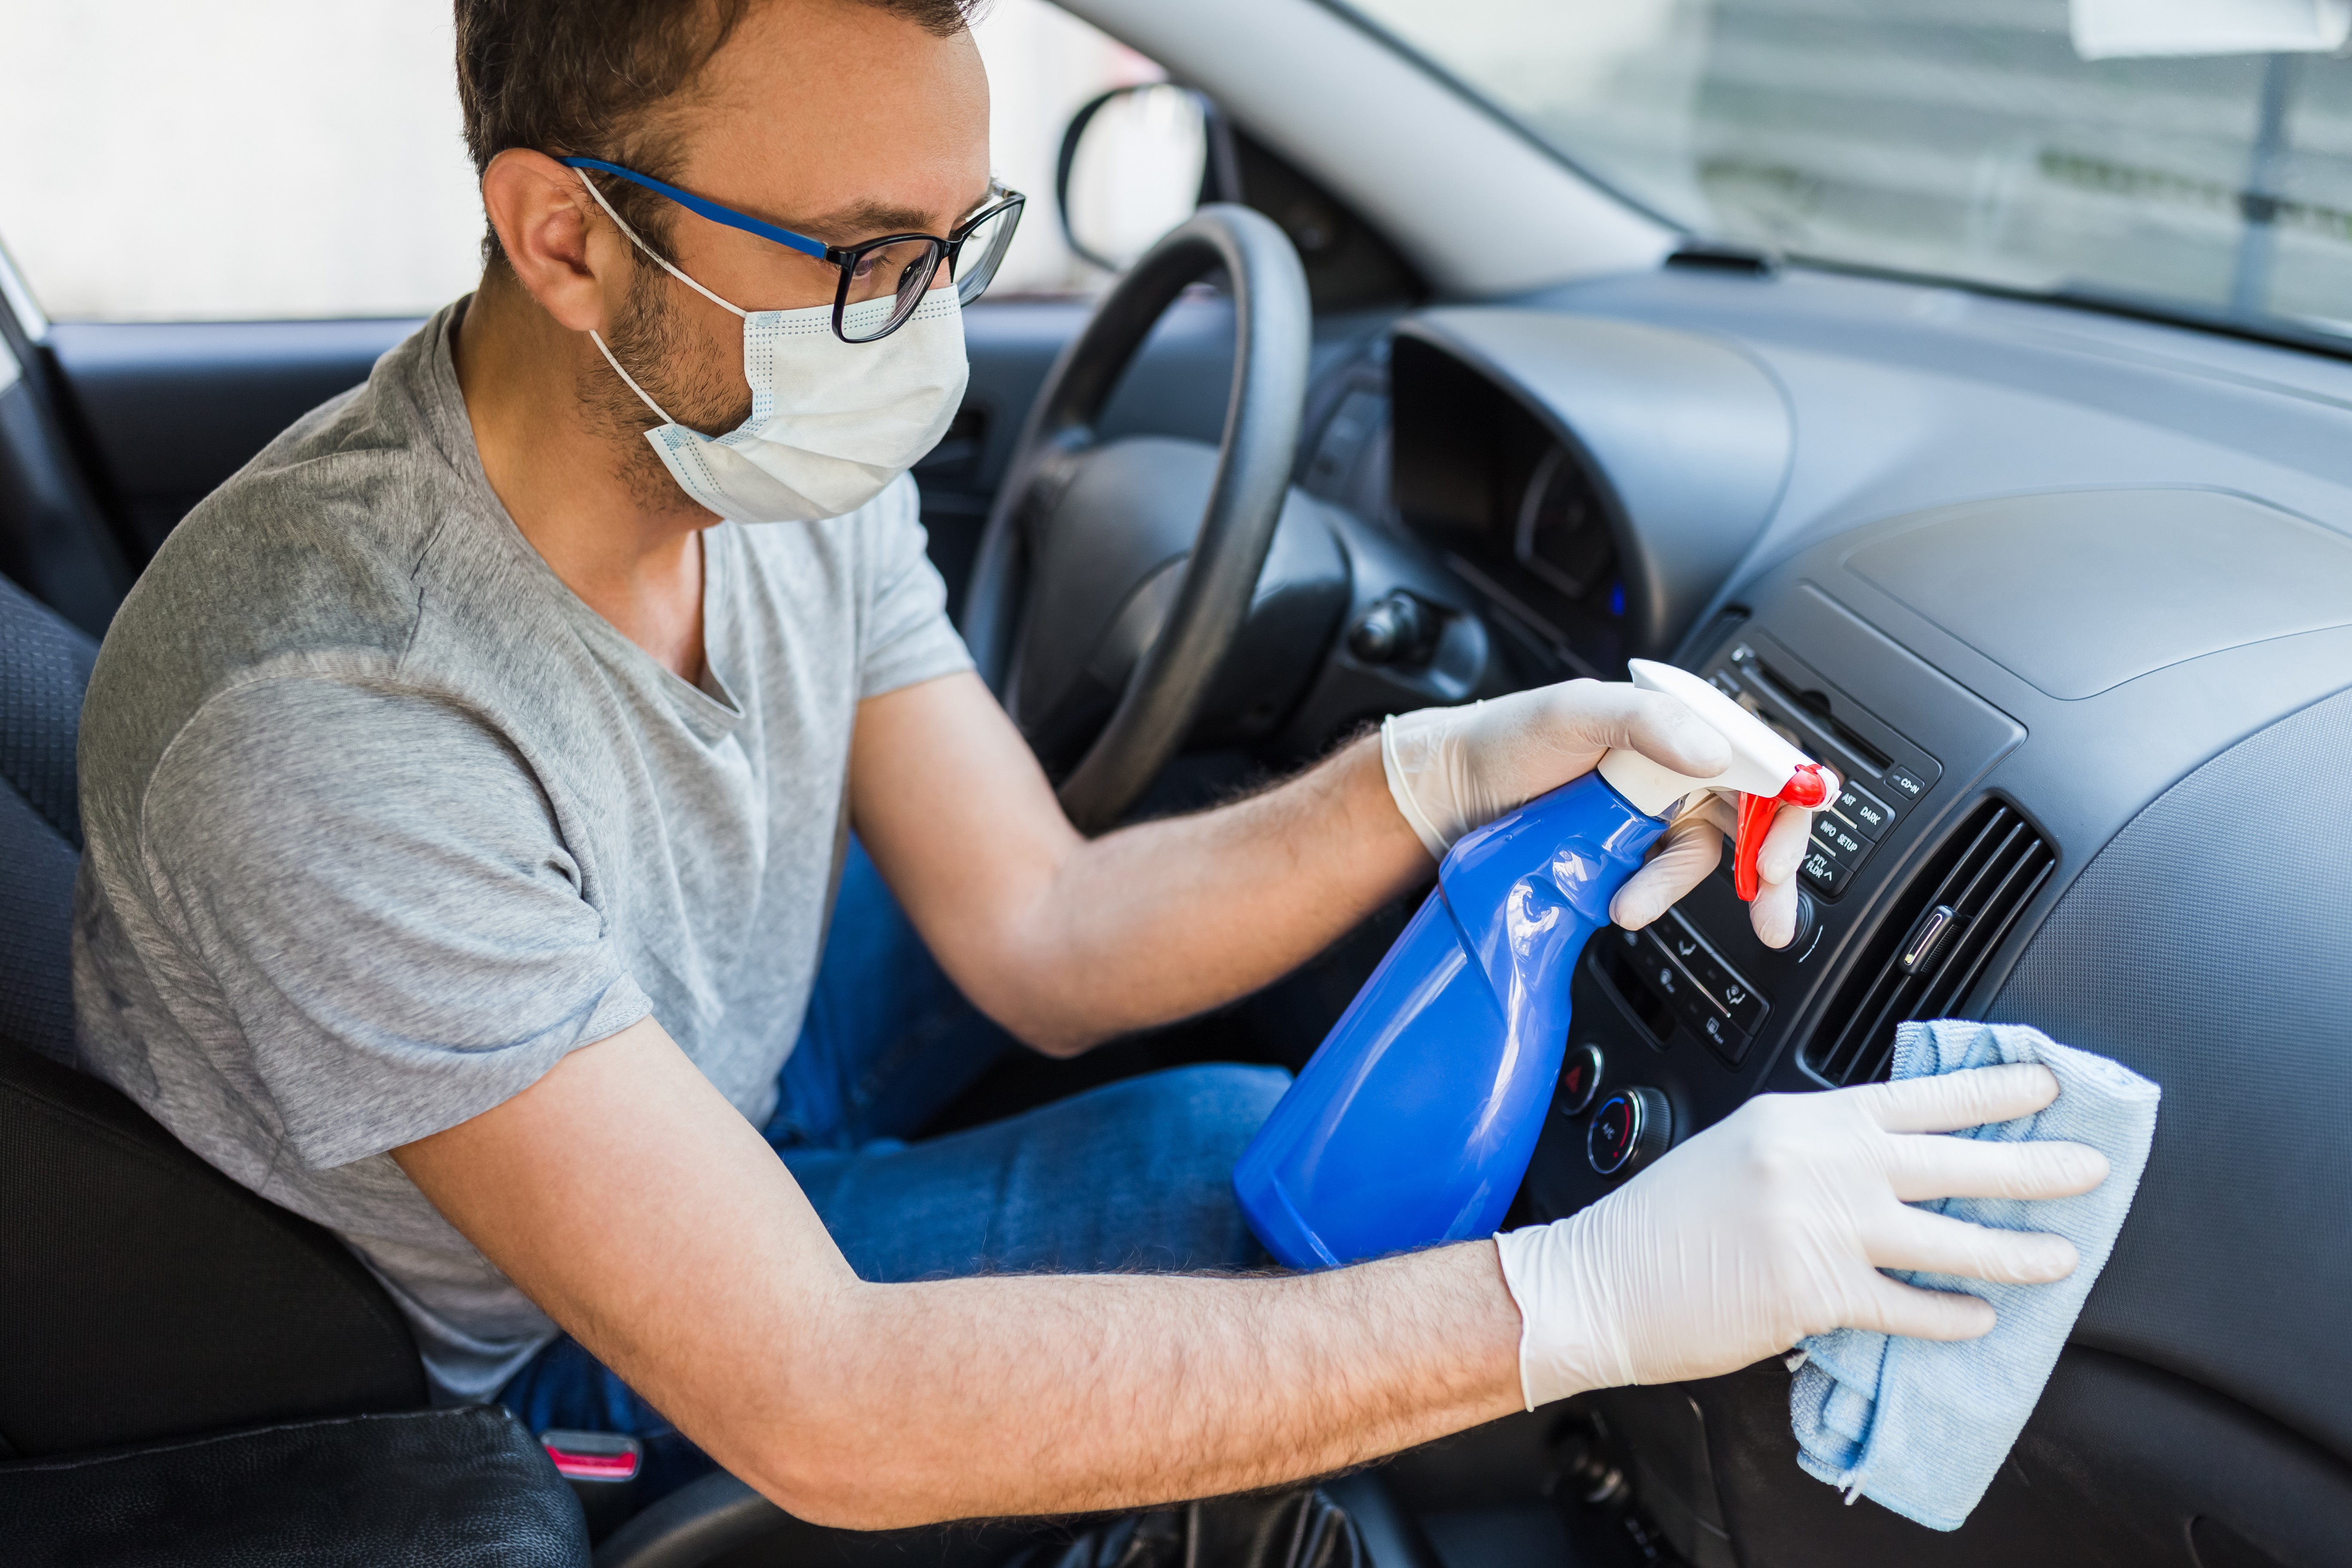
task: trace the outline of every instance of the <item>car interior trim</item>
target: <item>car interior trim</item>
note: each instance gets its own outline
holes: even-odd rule
[[[1793,451],[1793,426],[1784,394],[1770,374],[1740,348],[1718,339],[1635,322],[1517,310],[1452,307],[1418,312],[1399,325],[1400,354],[1419,344],[1434,347],[1508,390],[1593,474],[1612,521],[1625,593],[1623,614],[1628,651],[1643,655],[1669,648],[1698,616],[1727,574],[1747,553],[1781,498]]]
[[[50,323],[26,280],[4,245],[0,245],[0,301],[13,316],[19,331],[29,343],[39,344],[46,339]]]
[[[1848,568],[2053,698],[2082,700],[2170,665],[2254,641],[2352,624],[2352,539],[2267,504],[2224,491],[2180,487],[2041,493],[1939,510],[1853,550]],[[2133,600],[2159,611],[2121,624],[2069,613],[2089,597]],[[2260,579],[2233,575],[2229,568],[2250,558],[2262,559],[2276,569]],[[2030,575],[2015,573],[2012,563],[2029,555],[2036,564]]]

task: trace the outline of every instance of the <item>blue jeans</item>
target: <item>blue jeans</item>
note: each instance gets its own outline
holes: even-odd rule
[[[764,1132],[858,1276],[876,1282],[994,1272],[1213,1269],[1259,1267],[1267,1260],[1240,1215],[1229,1184],[1233,1163],[1289,1081],[1278,1068],[1199,1065],[1113,1083],[1004,1121],[921,1142],[907,1142],[974,1082],[1013,1042],[967,1002],[937,966],[860,847],[853,843],[803,1032],[780,1077],[780,1104]],[[542,1349],[498,1395],[533,1433],[552,1427],[629,1433],[646,1445],[637,1500],[646,1503],[714,1467],[657,1412],[567,1335]]]

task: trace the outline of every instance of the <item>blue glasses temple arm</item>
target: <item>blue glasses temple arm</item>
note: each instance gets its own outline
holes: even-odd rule
[[[711,221],[749,232],[821,260],[829,259],[829,247],[823,243],[734,211],[656,179],[609,163],[585,157],[567,157],[557,160],[567,167],[598,170],[628,181],[654,192]]]

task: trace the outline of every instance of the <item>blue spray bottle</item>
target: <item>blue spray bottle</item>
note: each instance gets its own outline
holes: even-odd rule
[[[1235,1194],[1255,1234],[1284,1266],[1312,1269],[1494,1232],[1525,1176],[1566,1050],[1571,973],[1580,953],[1685,796],[1703,789],[1741,795],[1734,879],[1741,899],[1756,896],[1755,858],[1779,801],[1816,807],[1829,792],[1822,772],[1780,736],[1700,679],[1672,666],[1633,660],[1633,684],[1679,699],[1730,743],[1732,764],[1712,779],[1685,778],[1626,748],[1607,752],[1594,771],[1462,837],[1444,858],[1433,891],[1244,1152],[1234,1173]]]

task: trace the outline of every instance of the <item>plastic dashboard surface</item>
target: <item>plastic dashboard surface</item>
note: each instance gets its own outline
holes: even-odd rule
[[[1920,881],[1989,800],[2013,811],[2050,848],[2055,862],[1949,1013],[2028,1021],[2155,1077],[2168,1090],[2147,1175],[2110,1267],[2087,1304],[2074,1342],[2128,1354],[2238,1399],[2343,1458],[2352,1458],[2352,1349],[2340,1332],[2340,1303],[2352,1294],[2352,1252],[2335,1195],[2352,1189],[2352,1053],[2342,1048],[2352,1003],[2352,853],[2340,831],[2257,829],[2264,800],[2299,801],[2298,821],[2335,822],[2352,807],[2351,627],[2298,628],[2294,596],[2280,596],[2280,633],[2179,658],[2086,698],[2056,699],[1927,618],[1955,618],[1931,591],[1902,604],[1853,568],[1923,521],[1912,515],[1816,545],[1748,585],[1753,614],[1692,658],[1694,668],[1784,697],[1795,683],[1885,756],[1897,748],[1871,720],[1935,760],[1940,771],[1819,910],[1819,935],[1788,954],[1762,948],[1720,873],[1685,901],[1670,932],[1697,936],[1770,1005],[1745,1054],[1728,1053],[1650,989],[1599,940],[1577,973],[1571,1041],[1601,1047],[1603,1089],[1639,1083],[1663,1089],[1674,1108],[1678,1139],[1721,1118],[1754,1092],[1822,1088],[1805,1061],[1830,1012],[1864,985],[1921,911]],[[1570,1212],[1610,1190],[1584,1159],[1582,1119],[1555,1115],[1531,1168],[1524,1198],[1538,1216]],[[2082,598],[2075,617],[2145,644],[2159,635],[2162,605],[2129,593]],[[1860,760],[1809,710],[1800,743],[1845,771]]]
[[[2047,854],[1947,1012],[2031,1021],[2158,1079],[2167,1098],[2143,1191],[2074,1342],[2187,1380],[2320,1452],[2352,1488],[2352,1339],[2341,1333],[2341,1303],[2352,1295],[2352,1239],[2340,1201],[2352,1184],[2352,367],[2279,349],[1948,290],[1801,274],[1768,280],[1666,273],[1581,285],[1505,312],[1604,316],[1713,338],[1757,363],[1788,400],[1791,457],[1769,517],[1740,520],[1738,555],[1675,657],[1754,698],[1888,811],[1877,838],[1854,834],[1820,900],[1819,934],[1786,954],[1758,944],[1723,873],[1695,892],[1654,942],[1599,936],[1575,974],[1571,1040],[1602,1051],[1597,1104],[1630,1084],[1663,1090],[1682,1139],[1759,1092],[1821,1089],[1821,1033],[1911,933],[1924,891],[1983,812],[1996,808]],[[1580,440],[1578,411],[1608,402],[1612,368],[1590,334],[1469,331],[1458,314],[1423,336],[1502,386],[1588,461],[1621,531],[1644,528],[1641,484],[1612,482],[1636,432],[1622,424]],[[1528,1218],[1569,1213],[1612,1190],[1585,1159],[1587,1122],[1555,1110],[1521,1197]],[[1916,800],[1896,800],[1890,766],[1924,783]]]

